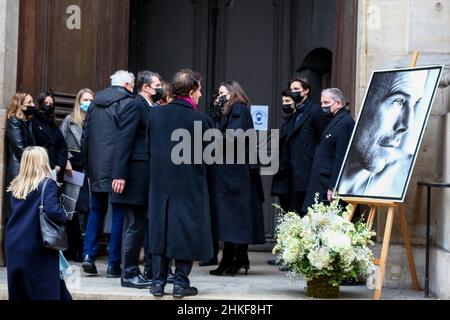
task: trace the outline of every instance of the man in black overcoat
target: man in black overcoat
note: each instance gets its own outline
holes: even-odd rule
[[[174,297],[192,296],[198,293],[197,288],[191,287],[188,276],[192,268],[193,261],[204,261],[210,259],[213,255],[211,228],[210,198],[208,180],[208,166],[204,163],[202,155],[204,147],[202,140],[203,133],[212,126],[207,116],[197,111],[197,104],[201,95],[200,76],[197,72],[187,69],[181,71],[176,74],[172,83],[174,99],[168,106],[155,106],[149,116],[148,127],[148,137],[150,145],[151,165],[148,218],[149,222],[149,242],[153,265],[153,278],[150,292],[157,297],[164,295],[164,288],[167,282],[167,269],[170,259],[175,259],[175,276],[173,293]]]
[[[112,189],[111,200],[113,204],[121,205],[124,211],[124,223],[121,254],[122,260],[122,266],[121,285],[125,287],[142,288],[150,287],[151,282],[142,277],[139,267],[139,256],[146,229],[146,214],[148,206],[148,193],[150,177],[150,158],[148,145],[146,142],[147,120],[152,107],[160,97],[162,89],[161,79],[158,74],[148,71],[143,71],[138,74],[136,83],[137,95],[120,113],[120,123],[114,157]]]
[[[345,99],[341,91],[335,87],[330,89],[326,89],[322,92],[321,101],[323,112],[332,120],[324,130],[321,137],[320,143],[316,151],[310,180],[307,194],[303,208],[303,212],[306,213],[308,208],[315,203],[315,194],[319,192],[319,202],[332,202],[334,190],[353,130],[355,122],[349,113],[345,108]]]
[[[314,103],[310,96],[311,94],[311,88],[309,84],[305,79],[295,78],[289,83],[293,98],[296,103],[296,111],[293,118],[295,118],[293,128],[288,138],[288,146],[290,150],[289,171],[289,176],[292,206],[293,210],[300,214],[302,209],[303,203],[306,195],[316,148],[319,143],[322,132],[328,122],[320,107]]]

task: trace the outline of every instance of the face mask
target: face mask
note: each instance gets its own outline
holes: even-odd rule
[[[226,95],[225,95],[221,96],[219,98],[219,103],[222,107],[228,100]]]
[[[287,114],[292,114],[294,112],[294,108],[293,110],[292,105],[283,105],[282,108],[283,108],[283,112]]]
[[[292,99],[293,99],[295,103],[300,103],[303,99],[302,95],[301,97],[301,92],[292,92]]]
[[[40,111],[45,115],[47,116],[51,116],[52,115],[54,111],[53,107],[52,107],[49,105],[48,105],[45,104],[40,107]]]
[[[155,92],[156,91],[155,95],[151,95],[153,102],[156,102],[162,99],[164,94],[163,88],[154,88]]]
[[[332,115],[331,107],[337,102],[334,102],[334,103],[328,106],[321,106],[323,113],[328,116]]]
[[[81,102],[80,104],[80,108],[83,112],[87,113],[90,105],[90,102],[86,101],[85,102]]]
[[[24,116],[31,116],[35,115],[38,111],[36,107],[34,106],[29,105],[28,107],[27,105],[27,110],[26,110],[22,112],[26,115]]]
[[[321,107],[323,112],[324,113],[327,115],[330,115],[332,113],[331,110],[331,106],[323,106]]]

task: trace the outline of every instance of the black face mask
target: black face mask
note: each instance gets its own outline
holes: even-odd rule
[[[227,102],[227,98],[226,95],[221,96],[219,98],[219,102],[218,100],[219,105],[223,107],[226,102]]]
[[[332,115],[331,106],[323,106],[321,107],[323,112],[326,116],[330,116]]]
[[[156,91],[155,95],[151,95],[153,102],[156,102],[162,99],[164,95],[164,93],[163,88],[154,88],[155,92]]]
[[[32,116],[36,114],[37,114],[38,111],[36,107],[34,106],[27,106],[27,110],[26,110],[22,112],[26,115],[24,116]]]
[[[293,99],[295,103],[300,103],[303,99],[303,97],[302,97],[300,92],[292,92],[292,99]]]
[[[293,105],[283,105],[282,108],[284,113],[288,114],[292,114],[293,113],[295,109],[291,106]]]
[[[40,107],[40,111],[45,115],[49,117],[53,115],[54,111],[54,108],[49,105],[48,105],[45,104]]]

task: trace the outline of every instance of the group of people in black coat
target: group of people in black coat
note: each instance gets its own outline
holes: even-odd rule
[[[249,268],[248,245],[265,243],[262,206],[264,200],[260,173],[258,164],[207,164],[203,158],[203,150],[207,145],[189,145],[190,150],[181,151],[181,162],[173,158],[179,142],[174,141],[174,134],[180,130],[194,138],[197,129],[204,133],[209,129],[217,129],[224,134],[229,129],[253,129],[249,100],[241,86],[235,81],[224,82],[219,88],[221,112],[214,120],[197,110],[201,92],[201,76],[188,68],[177,72],[171,84],[172,101],[166,105],[157,104],[163,97],[164,92],[161,77],[152,71],[141,71],[135,80],[127,71],[121,71],[112,76],[112,86],[98,93],[88,109],[82,143],[87,166],[87,173],[91,181],[91,209],[85,243],[85,255],[82,267],[86,273],[97,273],[95,263],[99,225],[107,210],[107,200],[96,201],[97,194],[105,199],[108,192],[113,209],[112,234],[115,230],[114,211],[120,208],[124,217],[122,233],[121,268],[111,257],[111,248],[107,276],[121,276],[121,286],[137,288],[150,287],[150,292],[155,296],[162,296],[167,282],[174,283],[173,296],[180,297],[198,294],[197,288],[190,286],[189,275],[194,261],[207,261],[217,256],[217,241],[225,242],[222,260],[217,269],[210,272],[214,275],[235,274],[244,268],[246,274]],[[146,235],[144,245],[145,258],[143,275],[139,268],[139,254]],[[254,148],[247,143],[244,147],[246,155]],[[199,163],[196,154],[199,147],[201,151]],[[132,95],[132,88],[135,84],[137,95]],[[175,266],[174,272],[171,267],[173,261]]]
[[[311,87],[306,79],[294,78],[289,83],[290,88],[282,91],[283,113],[283,123],[280,133],[280,170],[274,177],[272,187],[272,195],[280,197],[280,205],[284,211],[294,211],[303,216],[314,203],[318,192],[320,202],[328,202],[333,200],[335,186],[354,126],[354,121],[345,107],[346,103],[343,93],[337,88],[326,89],[322,91],[320,105],[315,104],[310,97],[311,93]]]
[[[218,89],[214,118],[209,117],[197,110],[201,92],[201,76],[188,68],[177,72],[171,84],[172,101],[167,105],[158,105],[164,94],[161,78],[158,74],[148,71],[139,72],[136,83],[137,95],[133,94],[135,76],[125,71],[118,71],[112,77],[111,87],[97,93],[87,112],[81,143],[82,155],[90,181],[91,203],[84,250],[83,270],[88,273],[97,273],[95,262],[101,225],[110,204],[113,214],[107,277],[121,277],[121,286],[137,288],[150,288],[150,293],[158,297],[164,295],[167,282],[174,282],[173,297],[195,296],[199,291],[190,285],[189,277],[194,261],[206,261],[217,258],[218,241],[224,242],[222,258],[218,267],[210,271],[211,275],[234,275],[243,269],[246,275],[249,269],[248,244],[263,244],[265,240],[262,205],[264,198],[259,164],[250,162],[250,152],[256,148],[250,144],[253,139],[243,140],[244,162],[237,162],[236,153],[224,146],[230,143],[234,146],[240,138],[227,132],[240,129],[244,133],[252,132],[253,126],[249,99],[237,81],[224,81]],[[283,92],[284,121],[280,137],[280,169],[273,179],[272,195],[280,197],[282,207],[286,210],[294,210],[303,215],[314,201],[315,194],[319,192],[321,201],[331,201],[335,182],[355,123],[345,108],[345,100],[340,89],[327,89],[322,92],[321,106],[314,104],[310,97],[311,88],[305,79],[296,78],[289,83],[290,89]],[[26,94],[16,95],[17,105],[13,112],[8,112],[7,136],[10,148],[10,168],[20,161],[21,152],[32,143],[47,148],[51,166],[58,172],[64,171],[68,152],[53,121],[54,98],[45,92],[38,100],[39,108],[35,109],[32,97]],[[202,157],[207,145],[202,141],[200,146],[191,143],[187,149],[178,147],[184,136],[194,137],[199,131],[203,134],[210,129],[218,129],[222,137],[213,142],[223,144],[223,159],[211,165]],[[139,266],[139,256],[144,243],[145,269],[142,275]],[[171,281],[172,261],[175,266]]]

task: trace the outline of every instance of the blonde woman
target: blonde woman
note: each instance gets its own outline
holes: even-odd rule
[[[28,147],[23,152],[18,176],[12,181],[8,189],[11,194],[11,203],[12,213],[7,223],[5,235],[5,243],[7,263],[8,291],[10,300],[71,300],[71,296],[66,287],[64,281],[60,278],[59,265],[59,251],[44,247],[42,239],[39,218],[39,209],[43,184],[48,179],[43,197],[43,202],[46,214],[54,222],[60,225],[65,224],[67,220],[67,216],[64,210],[60,205],[58,199],[58,187],[56,182],[50,178],[51,174],[47,152],[43,147]]]
[[[64,187],[65,200],[64,207],[69,212],[75,212],[72,220],[68,225],[69,249],[63,253],[67,258],[81,263],[83,256],[84,237],[89,213],[89,192],[86,179],[82,188],[73,184],[66,183]],[[80,172],[84,172],[84,166],[81,154],[81,138],[83,133],[84,121],[89,107],[94,98],[94,94],[89,88],[79,90],[75,100],[73,112],[66,117],[60,127],[63,136],[67,144],[68,150],[68,158],[66,166],[66,174],[71,177],[74,170]]]

